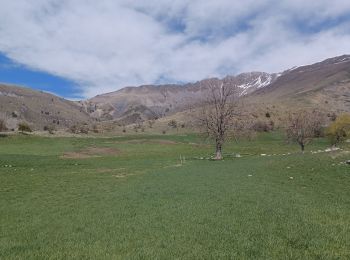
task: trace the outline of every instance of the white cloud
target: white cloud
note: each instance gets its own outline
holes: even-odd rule
[[[27,66],[71,79],[79,83],[83,96],[89,96],[108,91],[112,91],[127,85],[133,85],[163,81],[193,81],[212,76],[219,76],[253,70],[277,72],[293,66],[318,61],[325,58],[350,52],[350,18],[350,4],[349,0],[319,1],[284,0],[246,1],[218,0],[168,0],[158,1],[102,0],[98,1],[88,0],[67,1],[63,0],[14,0],[10,1],[0,0],[0,51],[12,59]]]

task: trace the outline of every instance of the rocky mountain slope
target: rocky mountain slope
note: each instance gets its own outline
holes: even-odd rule
[[[126,125],[140,121],[159,118],[173,115],[194,106],[204,98],[209,85],[216,81],[227,84],[236,90],[237,96],[245,100],[247,108],[264,111],[269,107],[278,107],[279,111],[275,112],[281,114],[289,110],[302,107],[313,107],[336,113],[350,112],[350,55],[344,55],[310,65],[292,68],[281,73],[271,74],[260,72],[243,73],[236,76],[228,76],[222,79],[207,79],[193,83],[182,85],[146,85],[138,87],[127,87],[117,91],[100,95],[90,99],[78,102],[74,102],[46,93],[25,88],[0,84],[0,116],[4,115],[8,118],[9,128],[15,128],[19,121],[26,121],[30,123],[37,129],[41,129],[47,125],[54,125],[58,128],[84,122],[91,123],[98,121],[107,121],[114,120]]]
[[[84,108],[86,112],[90,113],[92,117],[99,118],[103,120],[119,119],[127,123],[137,120],[141,120],[157,118],[173,114],[187,109],[192,105],[202,100],[210,83],[214,81],[221,81],[237,89],[237,96],[247,95],[274,82],[277,78],[277,74],[270,74],[262,72],[251,72],[242,74],[235,76],[228,76],[222,79],[207,79],[192,84],[180,85],[146,85],[138,87],[127,87],[115,92],[99,95],[86,101],[82,101],[81,104]]]
[[[344,55],[310,65],[293,68],[280,73],[272,74],[261,72],[244,73],[236,76],[228,76],[222,79],[207,79],[195,83],[182,85],[148,85],[137,87],[128,87],[115,92],[100,95],[80,103],[81,107],[93,117],[103,120],[119,120],[127,124],[132,122],[167,116],[186,110],[190,106],[203,99],[208,84],[214,80],[223,82],[237,90],[237,95],[245,98],[253,107],[260,108],[262,104],[277,104],[286,107],[302,107],[306,106],[321,107],[326,110],[337,112],[350,111],[349,91],[350,87],[350,55]]]
[[[30,124],[33,129],[42,130],[44,126],[55,126],[55,128],[61,128],[68,127],[78,122],[91,122],[91,118],[88,113],[82,110],[75,102],[69,101],[51,94],[20,87],[10,85],[0,84],[0,109],[1,117],[6,117],[7,125],[8,129],[16,129],[19,122],[26,122]]]
[[[328,59],[324,61],[310,65],[297,67],[290,69],[280,74],[276,80],[264,88],[258,90],[251,94],[248,98],[256,103],[266,102],[271,104],[282,103],[289,107],[306,106],[318,107],[328,111],[341,112],[345,111],[350,112],[350,54]]]

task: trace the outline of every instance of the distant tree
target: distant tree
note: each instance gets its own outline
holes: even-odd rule
[[[75,123],[73,126],[72,124],[69,128],[69,132],[70,132],[74,134],[78,133],[78,127]]]
[[[153,128],[153,126],[155,122],[155,120],[149,120],[148,123],[149,128]]]
[[[54,134],[55,129],[56,130],[54,125],[47,125],[49,126],[44,126],[43,130],[46,131],[47,131],[51,134]]]
[[[330,114],[330,116],[329,116],[331,121],[335,121],[337,118],[337,117],[336,113],[332,112],[334,113]]]
[[[330,140],[332,145],[336,146],[347,138],[350,137],[350,115],[348,114],[345,114],[338,116],[335,120],[326,130],[326,134]]]
[[[99,129],[97,124],[94,124],[92,127],[92,131],[95,133],[99,133]]]
[[[0,119],[0,132],[6,131],[7,129],[6,125],[6,121],[4,119]]]
[[[133,128],[135,132],[138,132],[140,130],[142,132],[144,132],[145,129],[144,128],[143,121],[138,121],[134,124]]]
[[[168,122],[168,126],[172,128],[177,128],[178,126],[177,121],[175,120],[171,120]]]
[[[299,144],[303,153],[306,145],[316,136],[318,131],[322,128],[322,115],[316,111],[311,111],[301,110],[294,113],[289,113],[288,123],[286,128],[286,132],[288,140],[295,142]]]
[[[84,123],[80,125],[79,128],[79,133],[84,134],[88,134],[90,129],[89,130],[89,125],[86,123]]]
[[[18,130],[22,132],[22,133],[27,132],[32,132],[32,130],[28,124],[24,122],[22,122],[18,124]]]
[[[7,129],[7,117],[5,113],[0,113],[0,132],[6,131]]]
[[[237,115],[236,88],[215,80],[209,82],[208,91],[206,98],[201,105],[200,112],[198,116],[199,124],[202,130],[206,135],[209,138],[215,141],[215,153],[216,151],[215,159],[219,160],[223,159],[222,152],[223,147],[225,143],[229,138],[233,136],[232,132],[234,123],[234,117]]]

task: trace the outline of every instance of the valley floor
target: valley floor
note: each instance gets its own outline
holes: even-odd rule
[[[324,150],[328,145],[326,140],[319,140],[307,147],[308,152],[303,155],[299,153],[297,146],[285,144],[281,136],[274,133],[259,136],[256,141],[233,143],[224,148],[227,154],[239,153],[241,157],[229,156],[223,161],[212,161],[204,159],[212,152],[211,147],[194,135],[133,136],[112,138],[50,138],[30,136],[16,136],[0,137],[0,259],[230,259],[350,259],[350,166],[343,163],[349,156],[350,145],[346,144],[341,151],[312,153],[310,151]]]

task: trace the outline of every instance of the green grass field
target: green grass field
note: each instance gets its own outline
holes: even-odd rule
[[[240,153],[243,157],[237,158],[228,155],[224,161],[212,161],[198,158],[206,158],[213,150],[194,135],[154,136],[150,135],[108,138],[49,138],[30,136],[12,136],[0,138],[0,259],[326,259],[350,259],[350,165],[340,164],[350,157],[345,151],[300,155],[297,146],[285,144],[281,136],[277,133],[260,135],[257,140],[229,144],[225,149],[225,153]],[[325,149],[328,145],[326,140],[319,140],[308,146],[307,151]],[[186,158],[185,163],[180,164],[180,156]],[[344,146],[344,150],[350,150],[349,144]]]

